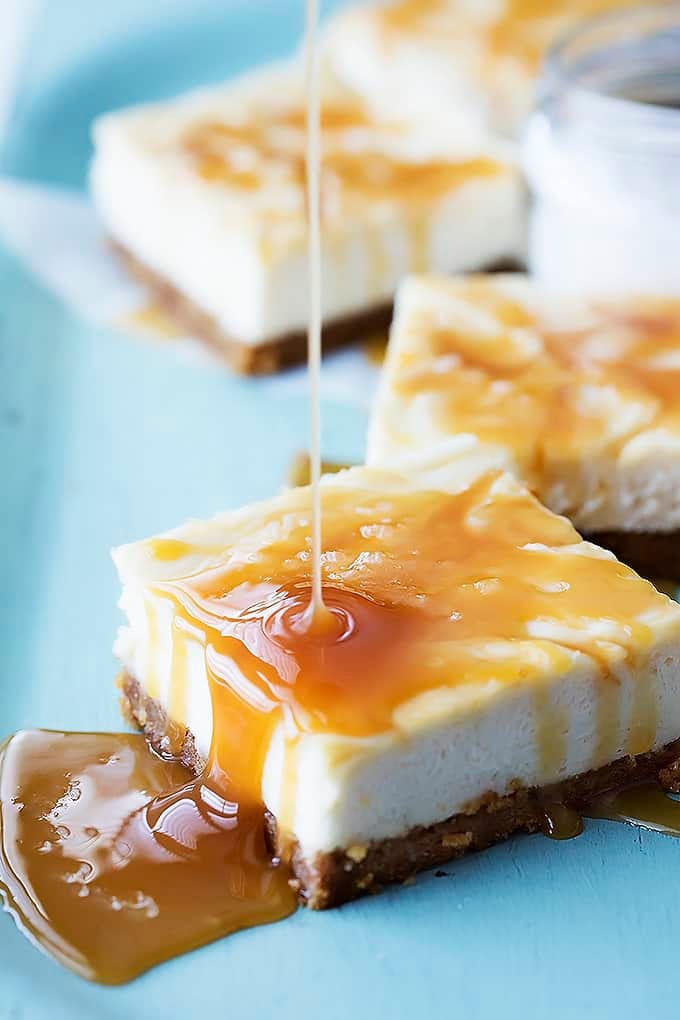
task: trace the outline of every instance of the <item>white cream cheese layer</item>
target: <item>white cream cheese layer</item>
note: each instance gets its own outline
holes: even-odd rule
[[[95,124],[91,187],[97,210],[110,236],[212,318],[226,335],[251,346],[305,328],[307,312],[305,198],[301,159],[304,149],[304,95],[298,66],[285,64],[254,73],[220,88],[190,95],[162,105],[147,106],[104,116]],[[356,97],[328,79],[323,86],[325,163],[322,178],[324,320],[338,319],[391,301],[399,278],[407,271],[465,271],[524,254],[524,199],[521,180],[505,148],[487,140],[464,143],[436,126],[407,127],[394,114],[378,120]]]
[[[654,749],[680,737],[680,608],[621,566],[639,609],[621,625],[606,616],[580,618],[577,627],[547,616],[530,620],[521,643],[490,635],[479,641],[476,653],[486,663],[499,663],[498,681],[492,668],[485,682],[459,682],[424,691],[395,709],[389,729],[371,736],[349,737],[333,732],[302,733],[297,743],[294,788],[282,802],[285,736],[282,724],[275,730],[266,758],[262,789],[263,802],[298,841],[305,856],[403,834],[415,826],[432,824],[475,807],[481,798],[509,793],[518,785],[545,785],[602,765],[623,755]],[[122,547],[113,554],[124,586],[121,605],[128,621],[119,636],[115,650],[125,669],[165,708],[172,719],[189,727],[203,756],[209,751],[213,723],[202,632],[179,628],[174,606],[158,587],[169,578],[210,572],[225,549],[237,549],[246,557],[271,535],[271,513],[291,514],[296,498],[293,492],[276,500],[204,522],[192,522],[164,536],[160,540],[186,544],[187,555],[170,563],[155,558],[150,541]],[[474,461],[481,451],[473,440],[463,439],[420,470],[420,484],[444,492],[463,490],[480,475]],[[559,605],[570,563],[596,564],[615,560],[609,553],[582,541],[573,532],[573,543],[554,548],[554,580],[548,587],[546,606]],[[358,468],[323,480],[328,497],[341,488],[366,492],[372,487],[389,494],[413,489],[413,482],[393,474]],[[525,502],[528,509],[536,506],[510,475],[500,475],[489,498]],[[500,680],[504,665],[520,660],[525,664],[512,682]],[[180,685],[172,663],[182,641],[184,669]],[[637,631],[648,636],[625,648],[617,643]],[[569,530],[567,523],[552,517],[556,528]],[[266,512],[269,531],[256,523]],[[482,527],[489,503],[480,505]],[[540,510],[550,528],[550,514]]]

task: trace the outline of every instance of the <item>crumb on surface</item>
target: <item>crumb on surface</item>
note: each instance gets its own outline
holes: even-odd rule
[[[442,837],[442,846],[450,848],[466,848],[470,846],[473,838],[473,834],[470,830],[466,832],[456,833],[445,833]]]

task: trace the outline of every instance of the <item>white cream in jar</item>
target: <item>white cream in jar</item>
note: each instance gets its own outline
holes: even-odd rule
[[[563,291],[611,293],[637,291],[680,292],[680,3],[657,4],[591,20],[573,32],[548,56],[535,110],[530,119],[523,142],[524,163],[533,196],[529,236],[530,270],[546,287]]]

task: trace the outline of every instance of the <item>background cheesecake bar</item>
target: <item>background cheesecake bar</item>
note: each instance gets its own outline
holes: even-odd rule
[[[306,608],[309,591],[309,490],[293,489],[272,500],[121,548],[114,553],[123,586],[121,605],[128,618],[115,649],[125,669],[122,685],[129,711],[160,752],[177,753],[196,770],[217,752],[220,768],[266,807],[277,852],[289,856],[301,895],[312,907],[327,907],[510,835],[514,831],[541,828],[547,807],[558,800],[576,807],[604,790],[656,773],[677,758],[680,729],[680,607],[600,548],[582,541],[569,522],[542,507],[513,476],[493,468],[491,454],[468,436],[449,444],[448,456],[408,476],[358,467],[323,479],[324,521],[323,573],[326,605],[343,620],[343,639],[326,645],[282,641],[285,619]]]
[[[567,515],[579,530],[611,549],[636,568],[657,577],[680,578],[680,300],[668,298],[570,299],[550,295],[519,274],[458,279],[415,278],[405,281],[400,291],[386,361],[369,431],[368,463],[378,465],[398,462],[449,437],[470,433],[505,459],[505,463],[555,512]]]
[[[325,39],[328,61],[339,78],[382,110],[398,108],[416,119],[434,116],[441,123],[465,130],[491,128],[511,136],[517,136],[533,104],[536,80],[543,59],[550,45],[581,18],[632,5],[632,0],[472,0],[395,0],[391,2],[358,4],[340,12],[327,26]]]
[[[259,71],[222,87],[169,102],[104,116],[95,124],[95,156],[91,174],[92,194],[107,232],[126,257],[131,269],[154,288],[162,303],[195,334],[211,341],[240,372],[266,372],[302,358],[306,350],[307,292],[305,130],[305,94],[298,66],[285,64]],[[376,118],[362,101],[327,79],[323,85],[322,254],[324,281],[323,308],[326,349],[389,322],[396,283],[406,270],[464,271],[519,257],[523,249],[523,194],[519,176],[504,150],[489,142],[466,145],[433,126],[407,127],[398,120],[398,104],[388,117]]]

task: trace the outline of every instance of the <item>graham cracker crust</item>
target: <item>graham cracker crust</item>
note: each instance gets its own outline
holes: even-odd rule
[[[560,803],[578,810],[605,792],[639,781],[658,778],[667,789],[680,791],[680,739],[654,752],[621,758],[607,765],[553,785],[539,788],[519,787],[506,796],[487,795],[464,812],[431,826],[414,828],[404,835],[318,854],[311,860],[303,856],[297,843],[289,851],[294,885],[302,902],[312,909],[329,909],[379,889],[383,885],[408,881],[417,872],[442,865],[470,852],[484,849],[518,832],[537,832],[544,826],[546,804]],[[167,715],[157,702],[145,695],[139,683],[126,673],[119,678],[124,715],[143,730],[152,747],[160,754],[176,757],[196,774],[206,765],[197,751],[193,735],[187,730],[168,722]],[[278,845],[275,819],[268,813],[266,822],[272,849],[276,852]]]
[[[611,551],[623,562],[645,577],[663,577],[680,582],[680,531],[666,532],[642,532],[605,531],[584,534],[584,538]]]
[[[184,330],[207,345],[211,351],[225,359],[232,370],[241,375],[267,375],[305,361],[307,357],[307,334],[305,329],[290,332],[256,345],[242,343],[235,337],[227,335],[212,317],[201,309],[164,277],[157,273],[118,242],[110,241],[112,247],[130,274],[149,290],[159,308]],[[389,301],[335,320],[324,322],[322,330],[323,353],[327,352],[388,328],[392,320],[393,302]],[[510,259],[501,260],[486,268],[480,266],[480,271],[506,271],[520,268],[519,261]]]

